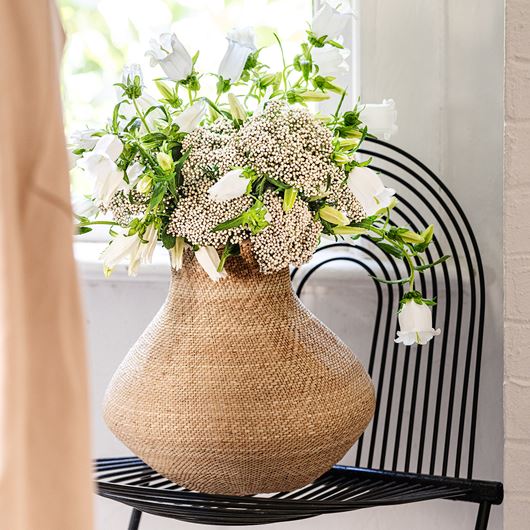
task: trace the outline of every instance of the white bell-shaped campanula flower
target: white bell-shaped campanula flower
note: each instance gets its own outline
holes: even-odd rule
[[[151,49],[147,51],[145,55],[150,57],[150,66],[160,65],[162,69],[168,78],[176,82],[184,80],[191,74],[193,66],[192,63],[192,58],[175,34],[164,33],[160,35],[158,42],[155,38],[150,41],[150,45]]]
[[[136,259],[142,242],[138,234],[129,235],[119,234],[112,241],[102,253],[100,257],[103,261],[105,268],[111,270],[118,264],[128,259],[131,262]]]
[[[180,131],[190,133],[197,128],[204,117],[206,113],[206,105],[203,99],[197,101],[191,106],[175,117],[173,121],[179,126]]]
[[[123,145],[121,141],[117,135],[108,134],[101,137],[97,142],[93,149],[92,154],[103,154],[107,156],[110,160],[115,161],[119,157],[123,150]]]
[[[140,264],[150,263],[158,240],[158,232],[154,224],[150,224],[146,229],[142,237],[137,233],[130,235],[118,234],[100,256],[107,270],[111,270],[118,264],[124,261],[129,261],[128,272],[130,276],[135,276]]]
[[[237,82],[240,78],[249,55],[256,50],[254,30],[248,26],[242,28],[235,28],[230,31],[226,37],[228,41],[228,47],[222,60],[219,67],[218,73],[224,80],[229,80],[233,83]]]
[[[385,187],[381,179],[376,172],[366,167],[354,167],[349,174],[347,181],[348,188],[354,194],[361,204],[367,216],[373,215],[382,208],[386,208],[391,205],[395,191],[394,189]]]
[[[129,275],[134,276],[136,275],[139,265],[153,262],[152,261],[152,257],[158,241],[158,231],[154,224],[149,224],[141,238],[140,244],[135,255],[130,257],[129,271]]]
[[[220,272],[217,270],[220,263],[220,259],[216,249],[212,246],[204,246],[195,251],[195,256],[200,265],[213,281],[218,281],[228,276],[224,270]]]
[[[97,142],[93,150],[85,152],[82,158],[78,161],[78,165],[83,169],[95,180],[93,194],[96,200],[107,206],[115,193],[121,189],[125,188],[126,184],[123,178],[123,172],[119,170],[115,162],[120,155],[123,149],[123,145],[118,136],[109,134],[101,137]]]
[[[311,30],[315,34],[317,38],[322,37],[326,35],[329,39],[334,39],[341,35],[345,28],[350,18],[354,14],[350,11],[342,11],[333,7],[326,2],[325,2],[316,14],[314,15],[311,26]]]
[[[78,216],[87,218],[94,217],[99,211],[98,207],[91,198],[85,196],[74,192],[72,195],[72,209],[74,214]]]
[[[216,202],[222,202],[239,197],[245,194],[250,180],[244,176],[244,169],[238,168],[228,172],[217,181],[214,185],[209,188],[208,193],[211,199]]]
[[[184,238],[180,237],[176,237],[175,244],[169,251],[170,255],[170,259],[171,267],[176,270],[180,270],[182,268],[183,264],[184,250],[186,246],[185,241],[184,243]]]
[[[371,133],[377,136],[382,136],[385,140],[389,140],[398,130],[397,121],[397,112],[394,100],[390,99],[386,99],[380,104],[365,104],[361,114],[361,118],[363,122],[368,128]]]
[[[314,63],[318,66],[320,75],[325,76],[331,76],[336,77],[342,73],[348,71],[349,67],[345,60],[350,54],[349,49],[340,49],[331,45],[327,44],[320,48],[314,48],[312,54]]]
[[[103,170],[104,164],[100,164],[99,168],[101,171],[97,176],[95,181],[93,193],[94,198],[105,207],[108,207],[113,197],[118,191],[127,189],[127,185],[123,178],[123,171],[117,168],[116,164],[106,162],[108,166],[107,170]]]
[[[74,168],[81,155],[79,154],[75,154],[74,151],[81,150],[92,150],[95,146],[99,139],[99,136],[93,136],[98,131],[88,128],[83,130],[77,130],[73,132],[69,139],[68,146],[69,163],[70,169]]]
[[[93,129],[88,128],[83,130],[77,130],[71,135],[69,144],[72,149],[80,149],[89,150],[94,148],[99,139],[99,136],[93,136],[97,131]]]
[[[134,186],[138,181],[140,177],[145,171],[145,166],[138,161],[135,161],[133,164],[129,165],[126,171],[126,174],[129,181],[129,186]]]
[[[140,82],[140,86],[143,86],[143,73],[140,65],[136,63],[132,63],[124,66],[122,73],[122,84],[126,84],[134,82],[135,78],[138,77]]]
[[[426,305],[422,303],[418,303],[412,299],[405,302],[398,316],[400,331],[397,332],[397,337],[394,342],[403,343],[406,347],[415,343],[424,345],[434,337],[440,334],[441,330],[432,328],[432,316],[430,308]]]

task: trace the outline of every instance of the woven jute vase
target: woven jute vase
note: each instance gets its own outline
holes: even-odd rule
[[[288,269],[268,275],[260,273],[247,245],[241,255],[227,260],[228,277],[217,283],[210,281],[191,253],[186,254],[183,269],[173,273],[167,300],[118,368],[107,390],[104,403],[104,418],[114,434],[137,455],[163,476],[190,489],[210,493],[241,495],[292,490],[310,483],[341,459],[362,433],[373,416],[375,400],[373,386],[363,367],[347,346],[304,307],[293,293]]]

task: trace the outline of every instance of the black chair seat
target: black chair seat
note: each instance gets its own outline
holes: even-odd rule
[[[503,496],[502,483],[411,474],[342,466],[335,466],[313,483],[297,491],[243,497],[205,494],[187,490],[164,478],[137,457],[98,459],[95,463],[97,494],[128,505],[142,512],[196,523],[222,525],[254,525],[302,519],[324,514],[349,511],[370,507],[400,504],[437,499],[448,499],[479,503],[501,504]]]

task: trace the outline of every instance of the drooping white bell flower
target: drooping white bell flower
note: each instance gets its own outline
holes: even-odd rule
[[[126,174],[128,178],[130,186],[134,186],[137,182],[140,177],[145,171],[145,166],[138,161],[136,161],[127,167]]]
[[[180,270],[183,265],[183,261],[185,245],[184,238],[180,237],[176,237],[175,244],[169,251],[170,255],[170,259],[171,267],[176,270]]]
[[[173,121],[178,125],[180,130],[187,133],[190,133],[198,127],[206,112],[206,105],[203,99],[197,101],[191,106],[175,117]]]
[[[331,45],[327,44],[320,48],[314,48],[312,54],[314,63],[318,65],[319,69],[319,74],[323,76],[331,76],[336,77],[342,73],[348,71],[349,67],[345,60],[350,54],[349,49],[340,49]]]
[[[228,47],[222,60],[219,66],[218,74],[225,80],[229,80],[233,83],[237,82],[240,78],[249,55],[256,50],[255,37],[253,28],[249,27],[233,28],[227,35],[226,38],[228,41]]]
[[[237,169],[234,169],[228,172],[219,179],[214,185],[209,188],[208,193],[211,199],[216,202],[222,202],[236,198],[245,194],[250,180],[244,176],[244,171],[241,167]]]
[[[380,104],[365,104],[361,114],[361,118],[363,122],[368,128],[370,132],[376,136],[382,136],[385,140],[389,140],[398,130],[397,121],[397,112],[394,100],[390,99],[386,99]]]
[[[151,263],[153,254],[158,240],[158,231],[154,224],[150,224],[146,229],[140,240],[140,244],[135,254],[130,256],[129,268],[128,272],[130,276],[136,276],[140,264]]]
[[[333,7],[326,2],[325,2],[316,14],[314,15],[311,26],[311,30],[315,34],[317,38],[322,37],[325,35],[330,39],[334,39],[340,35],[344,30],[350,18],[354,14],[350,11],[346,10],[342,11]]]
[[[115,163],[107,161],[108,169],[104,171],[100,169],[106,164],[99,164],[100,171],[96,176],[94,186],[93,195],[97,201],[101,203],[104,207],[108,207],[114,195],[119,191],[127,189],[127,185],[123,177],[123,171],[117,168]]]
[[[77,130],[72,133],[69,144],[72,149],[80,149],[89,150],[94,148],[99,139],[99,136],[93,136],[97,131],[93,129],[88,128],[83,130]]]
[[[69,168],[73,170],[81,156],[80,154],[75,154],[74,151],[81,150],[92,150],[95,146],[99,139],[99,136],[93,136],[93,134],[97,132],[96,130],[87,128],[88,129],[74,131],[70,137],[68,144]]]
[[[80,217],[84,217],[88,218],[93,217],[100,211],[97,206],[92,199],[83,195],[76,193],[72,193],[72,209],[74,214]]]
[[[220,263],[220,259],[216,249],[212,246],[204,246],[195,251],[195,256],[200,265],[212,280],[216,282],[226,277],[227,275],[225,271],[218,272],[217,269]]]
[[[406,347],[415,343],[424,345],[434,337],[440,334],[441,330],[432,328],[432,316],[430,308],[426,305],[422,303],[418,303],[414,300],[407,300],[398,315],[400,329],[397,333],[396,343],[403,343]]]
[[[347,183],[348,187],[360,202],[367,216],[373,215],[381,209],[389,207],[395,194],[395,189],[385,187],[381,179],[376,172],[367,167],[354,167],[348,176]]]
[[[175,34],[164,33],[160,35],[158,42],[155,38],[150,41],[150,45],[151,49],[147,51],[145,55],[150,57],[150,66],[160,65],[162,69],[168,78],[176,82],[184,80],[191,74],[193,66],[192,63],[192,58]]]
[[[126,184],[123,178],[123,172],[119,170],[115,162],[120,155],[123,149],[123,145],[118,136],[109,134],[100,138],[97,142],[93,150],[84,153],[82,158],[78,162],[78,166],[85,170],[95,181],[93,195],[100,202],[107,207],[113,195],[118,191],[125,188]]]
[[[100,257],[103,261],[105,268],[112,270],[116,265],[127,259],[131,261],[135,259],[139,251],[139,248],[142,242],[138,234],[129,235],[119,234],[112,241],[102,253]]]
[[[115,162],[122,152],[123,150],[123,145],[121,141],[117,135],[108,134],[101,137],[97,142],[91,154],[96,155],[104,155],[114,162]]]
[[[104,263],[105,268],[111,270],[118,264],[124,261],[129,261],[128,272],[130,276],[135,276],[140,264],[150,263],[158,240],[158,232],[154,224],[150,224],[146,229],[142,237],[137,233],[130,235],[118,234],[100,256]]]

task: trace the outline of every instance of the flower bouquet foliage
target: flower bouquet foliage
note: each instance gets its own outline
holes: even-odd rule
[[[396,281],[410,286],[400,305],[401,330],[397,341],[424,343],[440,331],[432,329],[429,307],[433,302],[414,289],[414,276],[436,264],[424,262],[424,252],[434,236],[432,224],[421,233],[390,223],[391,210],[397,203],[394,190],[385,186],[379,175],[357,156],[357,150],[369,133],[362,121],[362,107],[344,109],[345,90],[336,83],[334,73],[345,67],[344,58],[349,52],[341,45],[341,35],[349,15],[325,5],[315,16],[297,55],[291,61],[284,57],[281,41],[276,37],[284,68],[273,72],[261,61],[251,28],[233,30],[227,35],[228,47],[217,73],[201,72],[198,66],[198,52],[191,56],[175,34],[162,34],[147,52],[152,66],[159,66],[165,76],[154,80],[160,95],[157,99],[145,91],[142,73],[138,65],[128,65],[118,86],[120,97],[105,128],[77,132],[72,147],[78,166],[86,171],[94,183],[93,193],[84,200],[83,211],[76,214],[78,233],[86,233],[96,224],[110,225],[111,242],[102,255],[107,276],[121,261],[128,261],[130,275],[135,275],[140,264],[149,262],[159,241],[169,251],[172,268],[181,268],[185,249],[189,249],[212,280],[223,280],[226,260],[240,252],[242,242],[247,241],[263,274],[308,262],[323,235],[354,240],[362,236],[372,238],[383,251],[406,261],[410,276]],[[315,114],[307,104],[325,100],[335,93],[339,103],[332,115]],[[213,79],[213,91],[203,88]]]

